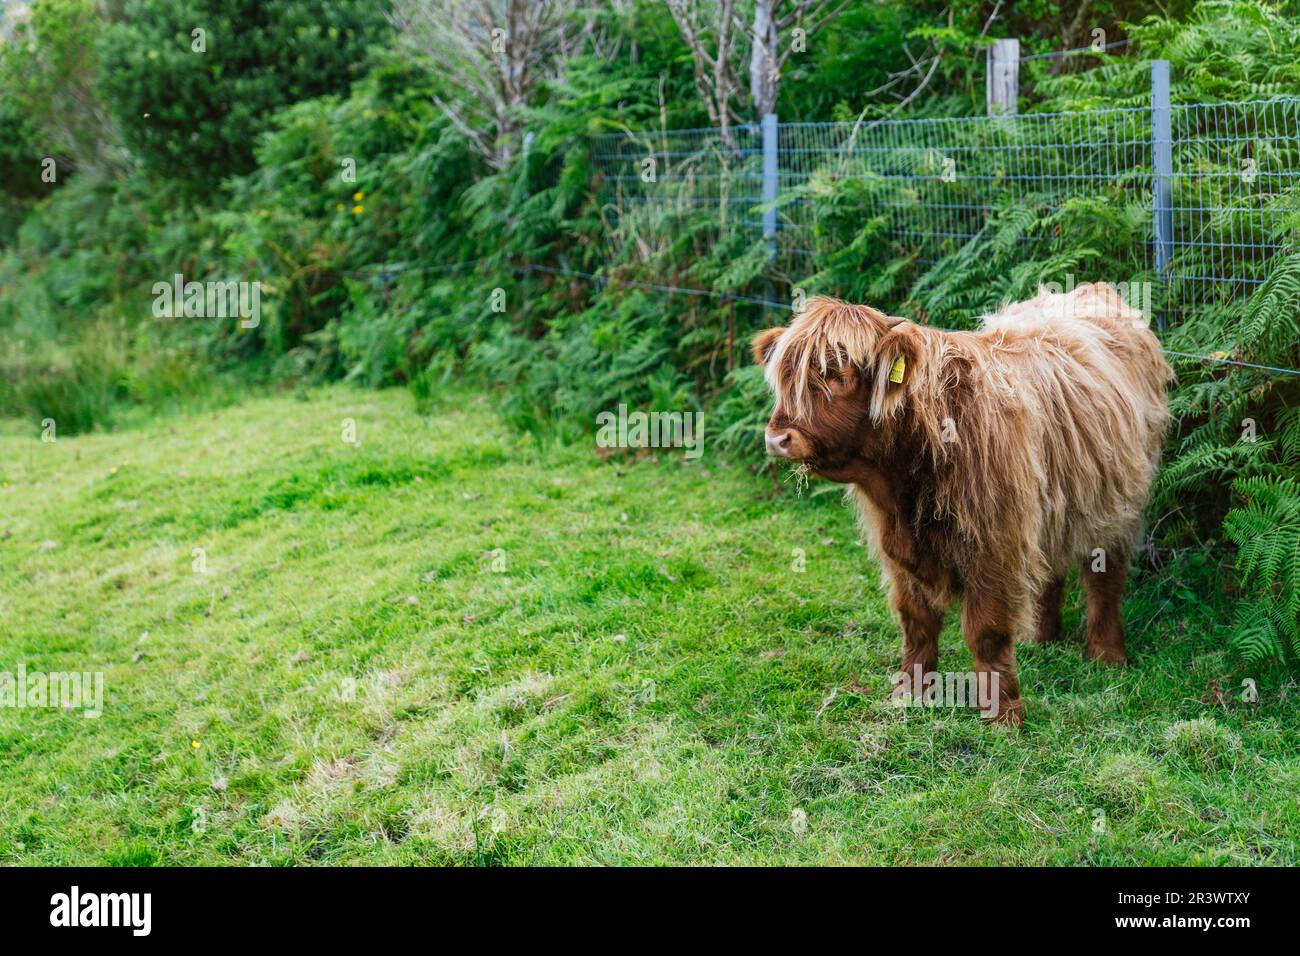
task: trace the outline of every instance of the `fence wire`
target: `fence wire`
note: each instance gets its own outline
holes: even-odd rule
[[[1086,114],[1055,114],[886,121],[860,125],[843,123],[789,124],[782,128],[780,189],[797,191],[781,224],[804,240],[804,251],[817,234],[813,207],[819,179],[857,177],[873,188],[868,192],[877,210],[888,211],[892,234],[920,252],[922,263],[934,263],[978,235],[995,209],[1017,204],[1029,206],[1044,214],[1058,211],[1066,200],[1101,194],[1138,200],[1150,192],[1149,139],[1142,135],[1143,110],[1129,109]],[[1018,242],[1035,243],[1033,236],[1020,236]]]
[[[1300,98],[1283,98],[1257,102],[1172,105],[1171,234],[1163,274],[1155,274],[1153,193],[1157,174],[1151,110],[1144,107],[1079,112],[859,122],[779,124],[777,138],[777,222],[771,242],[784,272],[795,274],[816,272],[818,256],[832,252],[819,230],[818,202],[836,181],[854,180],[862,218],[885,215],[890,236],[923,266],[933,266],[979,236],[997,213],[1020,209],[1042,220],[1069,204],[1096,203],[1122,211],[1136,241],[1127,255],[1134,271],[1154,278],[1165,313],[1175,320],[1192,309],[1237,300],[1264,280],[1275,255],[1296,250],[1300,224]],[[593,137],[592,150],[611,234],[621,248],[630,240],[670,242],[685,226],[717,235],[762,238],[763,142],[759,125],[732,129],[636,132]],[[1055,236],[1040,229],[1012,236],[1024,261],[1043,256]],[[1132,277],[1080,276],[1124,282]]]
[[[761,229],[761,217],[756,210],[762,201],[762,135],[757,124],[731,128],[726,135],[714,129],[638,132],[600,135],[592,138],[592,158],[601,177],[602,197],[614,231],[636,229],[640,235],[654,235],[685,215],[702,209],[713,209],[717,232]]]
[[[1300,98],[1259,102],[1183,105],[1172,106],[1173,158],[1172,208],[1174,255],[1170,270],[1171,301],[1200,306],[1229,302],[1250,293],[1267,278],[1269,265],[1278,254],[1295,250],[1300,229]]]

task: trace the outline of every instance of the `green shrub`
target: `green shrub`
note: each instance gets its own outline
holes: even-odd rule
[[[6,131],[0,142],[0,189],[13,195],[44,196],[78,172],[102,179],[121,171],[124,160],[117,131],[96,88],[100,68],[95,44],[106,23],[96,0],[33,0],[27,17],[15,24],[12,43],[0,40],[0,128]]]
[[[152,172],[208,190],[229,176],[247,173],[254,167],[254,145],[278,109],[294,102],[342,90],[361,75],[367,47],[386,34],[385,4],[318,0],[124,0],[121,18],[105,31],[99,47],[102,64],[99,89],[110,104],[132,153]]]

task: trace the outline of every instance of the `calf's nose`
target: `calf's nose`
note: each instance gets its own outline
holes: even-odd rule
[[[774,434],[769,431],[765,431],[765,440],[766,450],[769,455],[777,457],[789,457],[791,438],[789,430]]]

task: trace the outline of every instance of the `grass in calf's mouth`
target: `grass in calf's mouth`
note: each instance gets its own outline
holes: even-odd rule
[[[809,485],[812,473],[812,466],[807,462],[801,462],[791,467],[787,470],[786,481],[792,483],[796,496],[803,497]]]

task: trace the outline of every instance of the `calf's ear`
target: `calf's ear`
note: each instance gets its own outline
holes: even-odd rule
[[[772,350],[781,334],[785,331],[785,327],[775,327],[758,332],[752,341],[753,355],[756,363],[761,366],[766,364]]]
[[[896,325],[880,339],[874,351],[874,375],[870,411],[876,420],[893,415],[910,388],[923,360],[920,335],[911,323]]]

